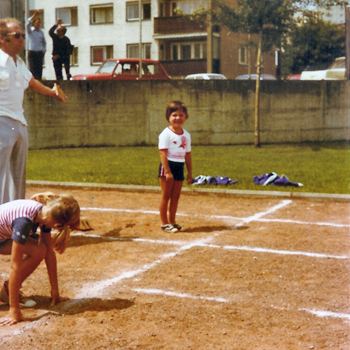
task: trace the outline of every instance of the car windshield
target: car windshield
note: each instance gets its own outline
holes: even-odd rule
[[[123,62],[119,62],[115,72],[116,75],[138,75],[139,73],[139,64],[135,63]]]
[[[112,74],[113,71],[116,64],[116,62],[114,61],[105,61],[99,68],[96,73],[103,73]]]
[[[139,63],[133,62],[119,62],[115,72],[116,75],[139,75]],[[162,71],[158,65],[154,63],[148,63],[142,62],[142,75],[163,75]]]
[[[343,60],[337,60],[332,64],[330,65],[328,69],[332,69],[345,68],[345,59],[341,59]]]
[[[163,75],[163,73],[161,69],[157,64],[151,63],[142,63],[142,68],[144,76],[145,75]]]
[[[323,70],[327,69],[328,65],[326,64],[318,64],[320,65],[312,66],[308,65],[305,69],[304,71],[314,71]]]
[[[221,75],[209,74],[208,75],[209,79],[221,80],[225,79],[225,77]]]

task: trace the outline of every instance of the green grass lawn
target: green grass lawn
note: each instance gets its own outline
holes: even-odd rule
[[[192,150],[193,172],[193,177],[200,175],[227,176],[234,180],[238,180],[238,184],[221,187],[229,189],[287,191],[323,193],[350,194],[350,154],[349,143],[337,143],[310,143],[299,145],[269,145],[258,148],[251,146],[193,146]],[[120,184],[149,185],[158,185],[157,172],[159,164],[159,159],[157,147],[118,147],[114,148],[89,148],[34,150],[29,151],[27,170],[27,180]],[[290,187],[260,186],[253,183],[253,176],[276,171],[280,175],[285,174],[291,181],[304,183],[303,187]],[[204,187],[217,187],[212,185]]]

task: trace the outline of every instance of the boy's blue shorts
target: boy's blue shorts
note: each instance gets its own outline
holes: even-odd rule
[[[184,181],[184,162],[179,162],[167,161],[169,162],[169,166],[172,173],[175,181]],[[160,164],[158,173],[158,177],[165,177],[165,172],[163,167],[162,164]]]

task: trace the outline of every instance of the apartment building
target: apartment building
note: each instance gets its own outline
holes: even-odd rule
[[[0,18],[11,17],[18,18],[18,19],[22,18],[24,12],[24,8],[25,4],[24,0],[0,0]]]
[[[74,52],[71,58],[71,74],[91,73],[95,72],[103,59],[114,57],[139,57],[140,42],[143,58],[159,59],[173,78],[184,78],[187,74],[205,72],[210,68],[214,72],[221,73],[232,79],[238,75],[250,72],[255,73],[256,67],[256,48],[248,46],[248,35],[241,33],[227,33],[227,29],[214,26],[211,31],[195,22],[187,21],[177,15],[177,8],[185,13],[190,13],[202,6],[206,8],[208,0],[140,0],[116,0],[112,1],[104,0],[26,0],[26,17],[30,16],[34,10],[42,10],[42,29],[47,35],[47,50],[43,75],[44,79],[55,79],[54,69],[51,61],[52,41],[48,34],[49,30],[60,17],[67,28],[67,35],[74,46]],[[275,57],[273,52],[263,56],[264,73],[276,74]],[[252,42],[257,41],[257,38],[251,37]],[[230,2],[235,0],[226,0]]]

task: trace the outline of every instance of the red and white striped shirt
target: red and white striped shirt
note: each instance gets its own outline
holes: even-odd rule
[[[33,227],[33,225],[37,214],[43,206],[41,203],[31,200],[16,200],[0,205],[0,243],[8,239],[11,239],[13,234],[13,224],[16,219],[22,218],[26,218],[30,220]],[[27,238],[21,237],[23,241]],[[18,233],[21,234],[21,232]]]

